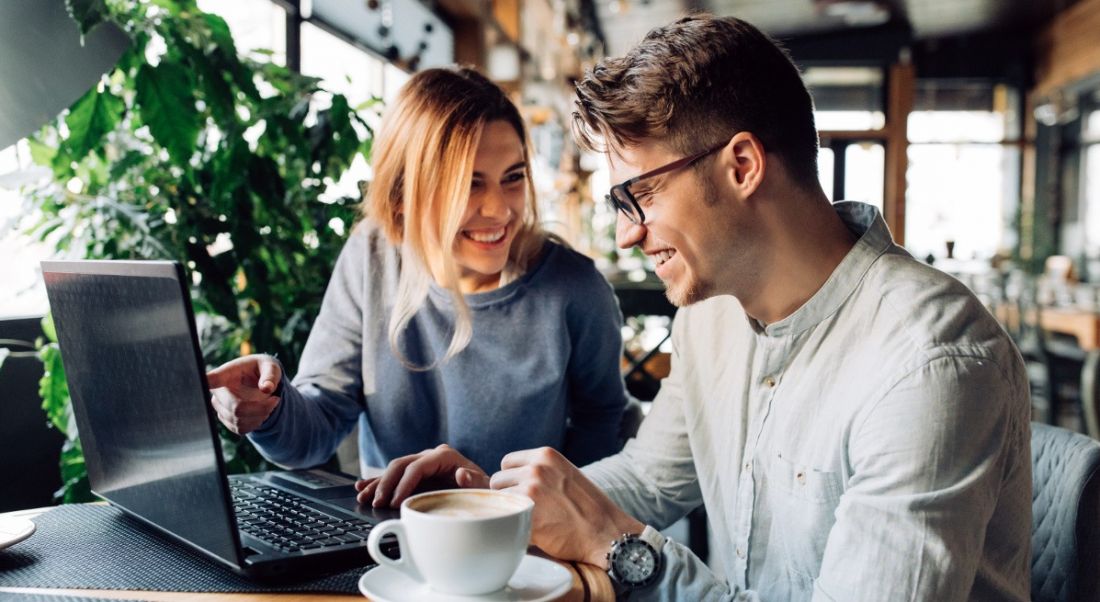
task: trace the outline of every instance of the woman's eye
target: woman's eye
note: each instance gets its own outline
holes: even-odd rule
[[[478,189],[484,186],[484,182],[483,182],[479,180],[473,180],[471,183],[471,188],[474,189]]]
[[[507,184],[512,184],[526,180],[526,174],[523,172],[517,172],[505,176],[504,181]]]

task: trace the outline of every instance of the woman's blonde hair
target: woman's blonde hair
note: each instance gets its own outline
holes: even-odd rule
[[[386,111],[374,140],[372,165],[374,178],[368,189],[363,211],[400,250],[401,268],[397,296],[389,322],[389,345],[408,368],[429,369],[457,354],[467,346],[473,333],[469,309],[458,285],[459,269],[451,251],[469,200],[475,157],[486,124],[502,120],[512,125],[523,144],[527,187],[525,217],[516,234],[500,284],[504,284],[525,272],[541,250],[546,236],[539,226],[530,168],[528,139],[522,117],[502,89],[473,69],[461,67],[428,69],[415,74],[399,92],[394,102]],[[426,299],[433,277],[450,292],[455,308],[454,330],[445,356],[424,366],[413,366],[400,350],[400,336]]]

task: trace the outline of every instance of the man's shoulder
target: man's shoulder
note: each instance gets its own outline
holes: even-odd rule
[[[1004,369],[1013,369],[1017,356],[1014,346],[1007,334],[977,296],[958,280],[901,252],[888,252],[871,266],[857,290],[853,292],[852,306],[858,319],[866,321],[867,332],[891,333],[882,342],[907,355],[917,365],[945,356],[972,356],[976,359],[988,359],[1003,365]]]

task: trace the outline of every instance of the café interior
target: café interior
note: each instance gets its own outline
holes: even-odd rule
[[[745,19],[785,45],[812,95],[820,141],[819,180],[829,200],[859,200],[879,207],[897,245],[968,286],[1015,341],[1027,368],[1034,420],[1100,440],[1100,43],[1100,0],[195,0],[133,0],[169,27],[191,9],[218,16],[228,29],[207,42],[247,58],[264,97],[290,93],[278,85],[313,86],[305,103],[281,105],[306,114],[301,127],[355,141],[349,146],[313,144],[313,152],[330,153],[325,169],[279,185],[311,191],[291,207],[307,223],[270,252],[317,253],[317,265],[333,262],[362,191],[370,182],[369,141],[386,105],[417,70],[458,63],[474,66],[505,90],[519,108],[531,136],[533,184],[543,225],[592,259],[612,285],[624,316],[622,372],[628,391],[646,408],[669,371],[671,325],[676,313],[643,253],[615,246],[615,211],[603,201],[612,183],[604,156],[580,148],[571,133],[575,83],[601,58],[622,55],[650,29],[697,10]],[[89,90],[122,89],[116,102],[131,103],[130,90],[143,95],[142,70],[117,70],[116,61],[170,57],[163,39],[146,44],[143,57],[126,53],[133,32],[115,23],[93,23],[80,33],[78,1],[0,2],[0,164],[0,439],[6,445],[0,457],[0,513],[91,500],[68,407],[56,396],[58,361],[45,317],[49,310],[38,261],[53,258],[179,259],[194,273],[192,297],[200,327],[229,340],[232,349],[203,345],[212,366],[235,352],[278,349],[284,361],[296,361],[324,290],[327,271],[292,282],[297,308],[251,311],[265,302],[245,284],[255,273],[236,272],[226,292],[217,288],[196,252],[209,259],[244,245],[223,232],[206,231],[185,215],[197,199],[179,198],[175,185],[134,170],[126,144],[173,136],[171,124],[146,127],[105,116],[110,106],[81,106]],[[704,559],[708,548],[706,511],[699,510],[673,528]],[[223,447],[229,469],[247,470],[256,453],[228,437]],[[20,19],[57,22],[57,37],[48,42],[26,36]],[[354,432],[329,464],[358,472]],[[176,175],[198,173],[200,166],[171,166],[169,140],[151,167]],[[99,160],[58,162],[59,153],[72,152],[73,131]],[[1089,521],[1100,518],[1100,474],[1076,495],[1092,495]],[[245,131],[252,152],[294,155],[289,147],[264,149],[258,130]],[[192,125],[210,145],[213,118]],[[336,124],[337,105],[356,114],[350,125]],[[271,228],[250,223],[257,236],[278,238]],[[1092,572],[1100,571],[1100,551],[1091,549]],[[41,86],[19,86],[34,73]],[[235,109],[247,124],[248,109]]]

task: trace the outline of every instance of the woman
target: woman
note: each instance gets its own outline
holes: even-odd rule
[[[354,229],[338,261],[292,385],[283,378],[281,366],[270,356],[250,355],[230,362],[207,374],[219,419],[231,430],[248,436],[265,457],[283,466],[306,467],[324,463],[358,421],[361,467],[381,466],[443,443],[453,447],[488,472],[495,471],[506,452],[541,446],[555,447],[580,466],[618,450],[618,430],[626,398],[619,371],[621,315],[610,287],[588,259],[547,236],[538,226],[524,124],[517,110],[500,88],[470,68],[430,69],[412,76],[386,113],[374,143],[373,178],[364,207],[365,219]]]

